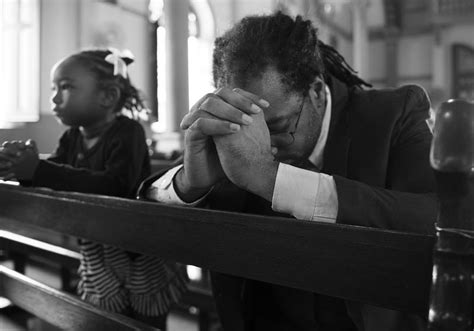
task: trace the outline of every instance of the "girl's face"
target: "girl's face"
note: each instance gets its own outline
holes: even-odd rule
[[[52,101],[52,109],[59,121],[66,125],[76,127],[87,127],[102,121],[107,115],[110,110],[102,106],[102,101],[104,97],[104,92],[99,88],[97,80],[92,72],[83,66],[77,59],[71,58],[67,58],[54,66],[51,72],[52,88],[51,103]]]

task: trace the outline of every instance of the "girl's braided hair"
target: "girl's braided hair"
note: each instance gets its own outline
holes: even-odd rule
[[[294,19],[279,11],[271,15],[250,16],[243,19],[231,29],[222,36],[216,39],[213,58],[213,73],[214,83],[216,87],[228,85],[231,79],[241,86],[245,86],[251,79],[258,78],[269,66],[273,66],[283,75],[283,81],[290,90],[306,93],[317,76],[331,74],[349,86],[371,86],[358,77],[355,72],[335,49],[321,42],[317,37],[317,30],[310,21],[298,16]]]
[[[89,50],[84,50],[72,55],[71,58],[78,60],[87,69],[96,75],[100,87],[105,88],[114,83],[121,90],[120,98],[114,111],[119,112],[126,108],[136,120],[140,115],[145,114],[149,111],[145,105],[141,92],[132,84],[129,77],[125,78],[121,75],[114,75],[114,65],[106,61],[105,58],[113,51],[102,49],[93,49]],[[133,62],[133,58],[122,57],[127,66]]]

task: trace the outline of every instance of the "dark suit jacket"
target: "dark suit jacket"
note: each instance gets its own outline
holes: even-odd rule
[[[327,144],[325,150],[323,172],[334,176],[339,204],[337,223],[374,227],[422,233],[434,233],[433,225],[437,212],[437,201],[434,194],[434,178],[429,162],[431,134],[425,122],[429,111],[429,102],[423,89],[417,86],[407,86],[396,89],[378,90],[363,90],[356,88],[349,88],[335,78],[330,78],[328,82],[332,96],[332,114]],[[411,315],[354,302],[345,302],[341,300],[265,283],[247,280],[232,276],[213,273],[213,291],[221,320],[225,330],[361,330],[369,331],[392,330],[426,330],[426,317]],[[269,202],[243,191],[228,183],[214,190],[207,200],[211,208],[261,214],[274,214]],[[153,176],[144,184],[145,188],[159,176]]]

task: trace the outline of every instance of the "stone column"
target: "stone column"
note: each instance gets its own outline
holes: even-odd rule
[[[386,64],[386,87],[396,87],[398,84],[398,44],[399,36],[398,29],[392,27],[388,27],[386,33],[385,40],[386,54],[385,52]]]
[[[364,79],[368,79],[369,77],[368,66],[369,68],[369,42],[367,22],[367,8],[368,4],[367,0],[354,0],[353,5],[353,55],[354,61],[353,66],[356,71],[358,71],[358,75]]]
[[[164,22],[166,30],[166,99],[166,129],[169,140],[168,146],[172,149],[171,145],[176,144],[176,149],[182,149],[182,138],[180,132],[179,124],[189,109],[188,65],[188,24],[189,0],[164,0]],[[161,139],[166,138],[162,136]]]
[[[442,32],[440,27],[436,27],[434,35],[435,40],[433,44],[432,57],[433,55],[432,62],[432,87],[438,89],[443,89],[443,87],[446,87],[446,83],[447,81],[445,71],[445,53],[444,46],[442,42]]]

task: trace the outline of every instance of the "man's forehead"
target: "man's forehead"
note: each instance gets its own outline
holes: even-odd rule
[[[260,74],[247,79],[244,86],[231,79],[228,87],[233,88],[237,87],[247,91],[269,102],[270,106],[266,109],[264,109],[265,119],[268,122],[274,122],[286,118],[291,115],[294,109],[297,108],[301,101],[301,93],[289,91],[287,86],[283,81],[283,75],[278,72],[274,67],[269,66]]]
[[[287,88],[283,81],[283,77],[277,70],[272,67],[267,67],[267,69],[262,72],[261,75],[255,77],[248,80],[245,88],[251,92],[258,95],[267,95],[287,93]]]
[[[286,106],[295,102],[299,99],[299,93],[288,91],[288,86],[283,81],[283,77],[276,69],[269,67],[259,76],[249,80],[244,88],[246,90],[264,99],[270,103],[271,108],[277,109],[281,105]]]

